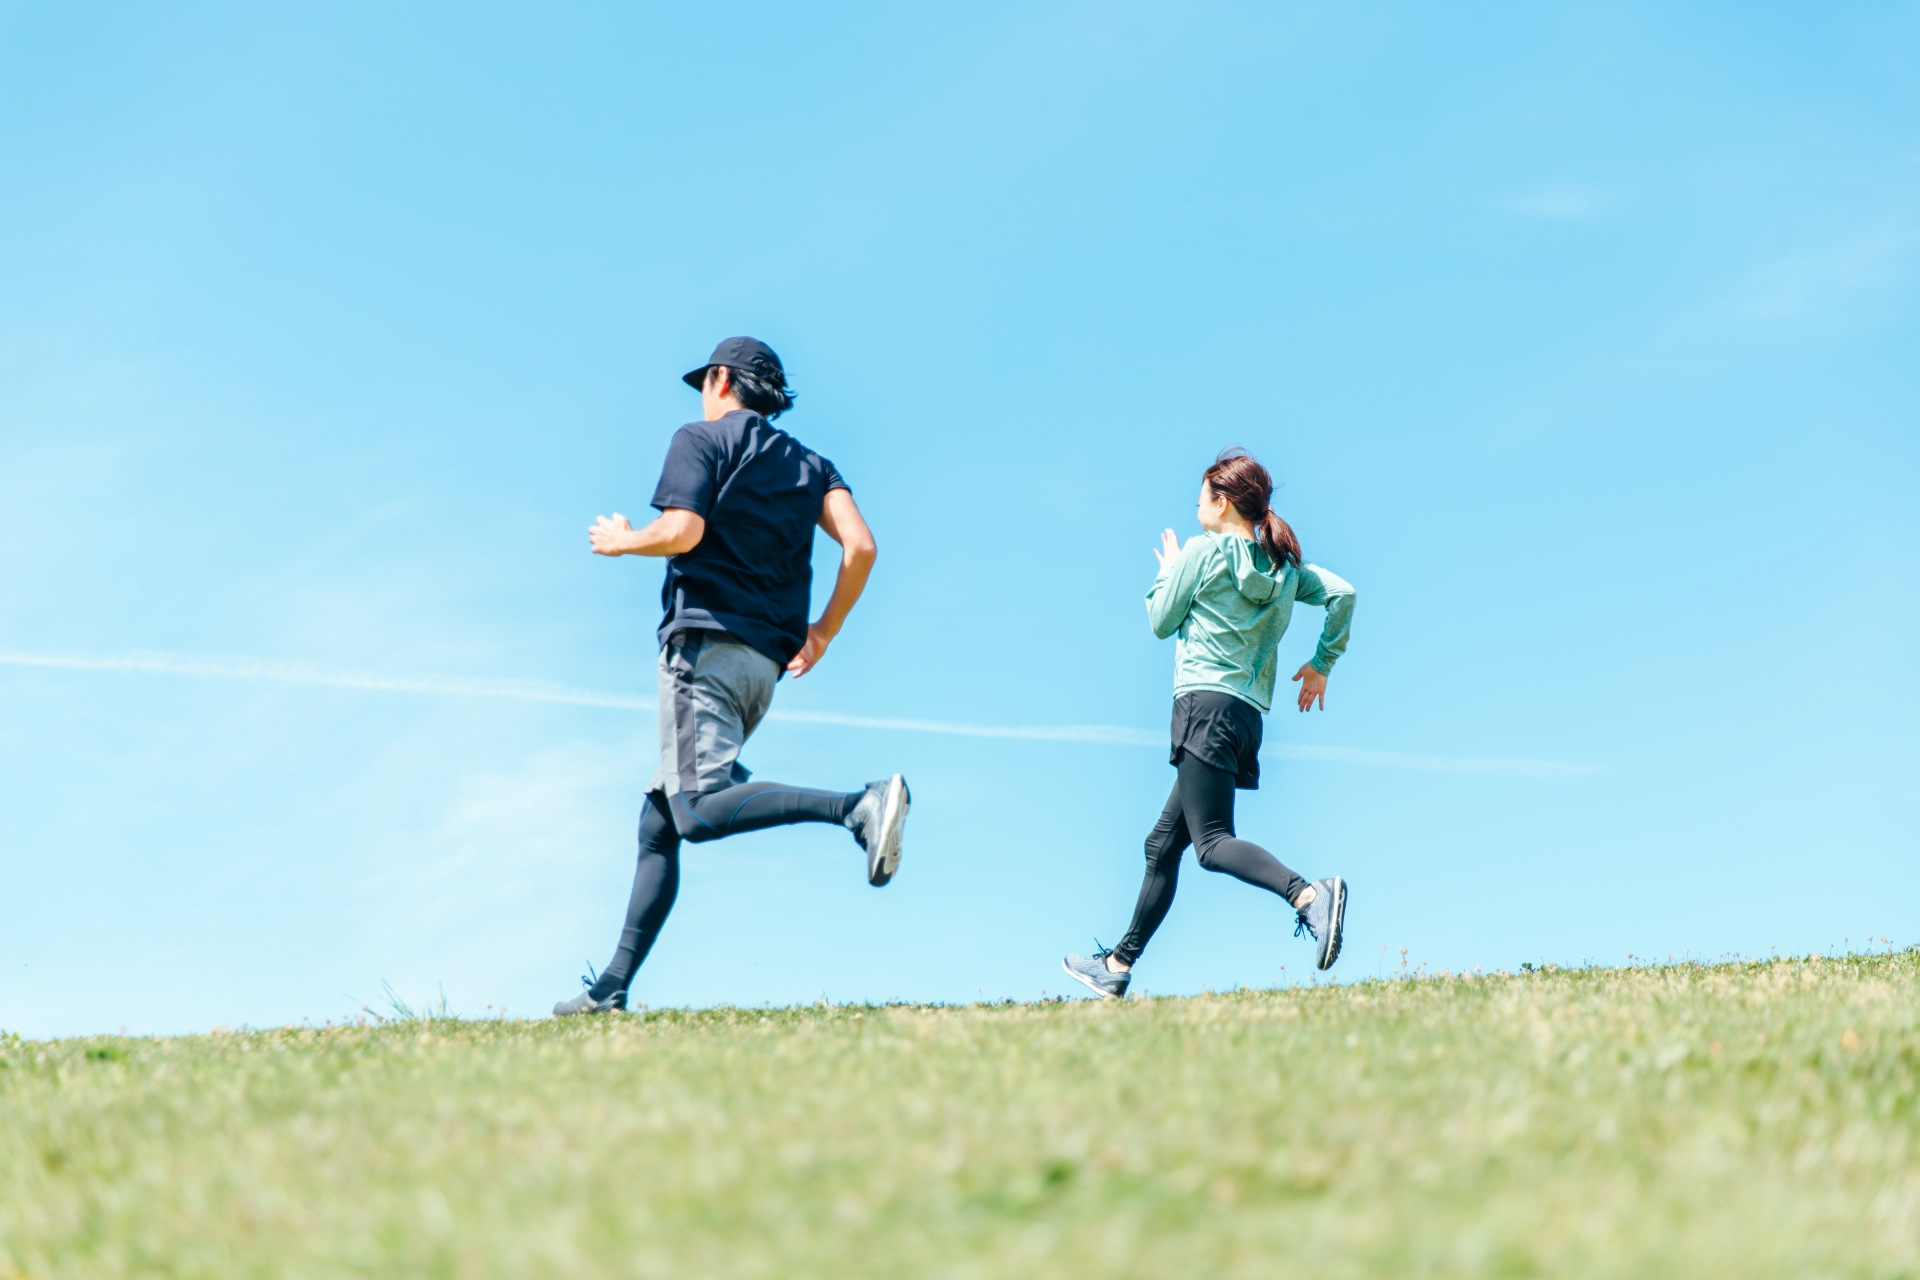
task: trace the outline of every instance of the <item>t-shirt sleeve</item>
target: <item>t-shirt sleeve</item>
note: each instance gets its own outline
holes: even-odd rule
[[[705,519],[709,516],[718,491],[723,452],[717,443],[691,427],[682,427],[672,439],[651,504],[654,508],[664,511],[670,508],[690,510]]]
[[[825,491],[831,491],[835,489],[850,490],[850,486],[844,479],[833,462],[829,459],[816,455],[826,480]]]

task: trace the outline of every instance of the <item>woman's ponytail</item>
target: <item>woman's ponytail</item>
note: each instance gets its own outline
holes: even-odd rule
[[[1277,569],[1286,563],[1298,568],[1302,561],[1301,549],[1296,535],[1287,522],[1269,507],[1263,519],[1256,526],[1257,539]]]
[[[1256,540],[1269,557],[1276,571],[1284,565],[1299,566],[1302,562],[1301,546],[1290,525],[1271,508],[1272,481],[1269,472],[1243,449],[1231,448],[1222,452],[1203,477],[1214,494],[1227,500],[1237,513],[1253,527]]]

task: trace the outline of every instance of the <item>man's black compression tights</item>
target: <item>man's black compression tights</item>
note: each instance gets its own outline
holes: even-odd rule
[[[640,824],[638,861],[625,923],[614,956],[590,988],[596,1000],[628,988],[663,927],[677,896],[682,825],[693,829],[684,838],[695,843],[768,827],[803,822],[840,823],[863,793],[827,792],[756,781],[710,793],[687,804],[681,796],[668,797],[660,792],[649,793]]]
[[[1145,842],[1146,872],[1130,928],[1112,953],[1123,964],[1133,965],[1166,916],[1176,893],[1180,861],[1188,845],[1195,846],[1200,865],[1273,892],[1290,903],[1308,883],[1262,847],[1236,837],[1234,827],[1234,775],[1208,765],[1188,751],[1179,764],[1175,785],[1164,809]]]
[[[638,861],[625,922],[614,956],[589,989],[594,999],[601,1000],[630,986],[640,964],[644,962],[675,902],[679,879],[679,849],[682,841],[670,817],[663,793],[648,793],[640,821]]]
[[[683,839],[698,843],[770,827],[810,822],[841,824],[864,792],[845,793],[812,789],[767,782],[749,782],[690,798],[683,792],[666,797],[672,822]]]

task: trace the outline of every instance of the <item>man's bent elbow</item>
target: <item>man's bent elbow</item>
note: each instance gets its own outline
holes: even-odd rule
[[[667,535],[657,554],[672,556],[683,554],[696,548],[704,538],[706,521],[695,512],[673,509],[662,515],[665,526],[661,531]]]

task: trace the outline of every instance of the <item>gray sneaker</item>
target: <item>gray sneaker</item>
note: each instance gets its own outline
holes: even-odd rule
[[[1114,973],[1107,968],[1106,961],[1111,949],[1101,948],[1091,958],[1070,953],[1063,959],[1062,966],[1065,972],[1103,998],[1116,999],[1124,997],[1130,982],[1130,972]]]
[[[627,992],[616,991],[604,999],[596,999],[592,996],[590,982],[588,988],[572,999],[557,1003],[553,1008],[553,1016],[557,1018],[580,1015],[602,1014],[615,1011],[625,1011],[627,1004]]]
[[[896,774],[890,778],[869,783],[863,796],[845,818],[844,823],[867,854],[869,883],[876,887],[887,885],[896,872],[902,852],[902,835],[911,800],[910,793],[902,775]]]
[[[1296,938],[1304,931],[1317,942],[1316,968],[1326,971],[1334,964],[1340,954],[1347,895],[1347,884],[1340,876],[1314,881],[1315,896],[1305,909],[1298,912],[1295,933]]]

